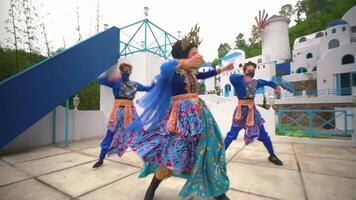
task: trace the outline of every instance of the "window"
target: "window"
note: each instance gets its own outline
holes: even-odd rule
[[[313,71],[317,71],[317,66],[314,66],[312,70]]]
[[[339,40],[335,39],[334,39],[330,41],[328,45],[328,48],[331,49],[336,48],[340,46],[340,44]]]
[[[203,72],[205,72],[205,69],[203,69]]]
[[[262,59],[260,57],[257,62],[260,63],[262,63]]]
[[[324,33],[322,32],[318,32],[315,37],[318,38],[325,36],[324,35]]]
[[[303,67],[301,67],[297,69],[296,72],[297,73],[306,73],[307,71],[307,69]]]
[[[351,32],[354,33],[356,33],[356,26],[352,26],[351,28]]]
[[[343,26],[342,29],[343,32],[347,31],[346,30],[346,26]]]
[[[307,40],[305,37],[301,37],[299,40],[299,43],[304,42]]]
[[[265,68],[265,65],[263,65],[263,68]]]
[[[350,64],[354,63],[354,56],[350,54],[346,54],[348,55],[344,55],[342,58],[342,65]]]
[[[333,28],[332,31],[332,33],[336,33],[336,28]]]
[[[325,36],[327,36],[327,32],[325,32]]]
[[[313,54],[312,53],[308,53],[306,56],[307,59],[309,59],[313,57]]]

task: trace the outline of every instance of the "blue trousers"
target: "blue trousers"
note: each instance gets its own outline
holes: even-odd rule
[[[259,127],[260,131],[260,134],[258,138],[259,141],[263,142],[264,145],[270,155],[273,155],[274,153],[272,143],[268,134],[265,129],[263,124],[262,123]],[[239,131],[240,133],[241,128],[238,126],[231,126],[231,128],[229,132],[228,132],[224,142],[225,144],[225,149],[227,149],[233,140],[237,139]]]
[[[113,138],[113,132],[108,129],[105,137],[102,141],[100,147],[101,145],[101,151],[99,156],[99,160],[104,160],[107,154],[112,142]]]

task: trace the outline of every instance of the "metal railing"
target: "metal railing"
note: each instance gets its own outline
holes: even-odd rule
[[[124,57],[138,53],[148,52],[166,59],[170,56],[170,53],[172,46],[178,39],[158,26],[147,19],[142,20],[120,28],[121,37],[120,46],[121,51],[119,56]],[[126,31],[131,31],[131,34],[127,34]],[[127,38],[125,39],[121,36],[126,36]]]
[[[346,110],[312,110],[307,109],[303,110],[279,110],[277,113],[278,116],[277,131],[280,135],[288,135],[297,133],[302,134],[309,137],[322,136],[350,136],[350,134],[354,132],[353,128],[349,128],[348,119],[353,117],[353,114],[349,114]]]
[[[282,87],[290,92],[293,92],[291,93],[295,92],[295,89],[293,84],[287,81],[286,81],[280,77],[276,76],[273,76],[272,79],[272,81],[276,82],[278,84]]]
[[[350,87],[346,87],[348,88],[332,89],[324,89],[320,90],[314,89],[308,89],[303,92],[304,91],[294,91],[293,93],[289,92],[285,92],[279,95],[280,98],[286,98],[297,97],[310,98],[328,96],[349,96],[353,95],[353,89]]]

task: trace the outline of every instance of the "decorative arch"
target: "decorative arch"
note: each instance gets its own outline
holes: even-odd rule
[[[342,64],[343,65],[350,64],[354,63],[355,60],[353,55],[351,54],[346,54],[348,55],[344,55],[342,58],[342,62],[341,60]]]
[[[308,70],[304,67],[299,67],[296,71],[296,73],[306,73],[307,71]]]
[[[340,46],[340,41],[337,39],[333,39],[329,41],[328,45],[328,49],[331,49],[336,48]]]

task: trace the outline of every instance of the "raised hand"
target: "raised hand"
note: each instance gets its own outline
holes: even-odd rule
[[[202,64],[203,64],[204,60],[203,61],[203,56],[199,54],[195,54],[194,56],[186,60],[185,63],[186,67],[190,68],[194,68]]]
[[[230,63],[228,64],[223,67],[222,66],[222,71],[229,71],[234,69],[234,64],[232,63]]]

